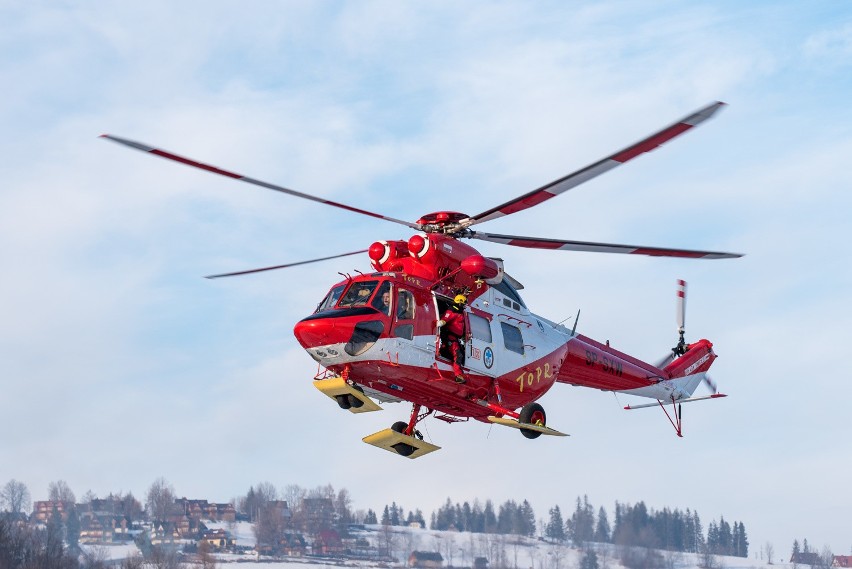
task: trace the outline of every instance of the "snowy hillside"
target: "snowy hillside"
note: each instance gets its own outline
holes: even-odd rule
[[[354,531],[352,537],[367,539],[375,547],[389,547],[396,561],[391,564],[362,560],[309,557],[280,560],[257,556],[253,553],[240,555],[222,554],[216,556],[220,564],[233,569],[259,563],[266,569],[305,569],[308,565],[314,567],[350,567],[364,569],[396,567],[407,567],[411,551],[428,551],[441,553],[444,567],[471,567],[476,557],[486,557],[490,569],[580,569],[586,551],[564,544],[552,543],[539,538],[520,537],[511,535],[429,530],[396,526],[366,525],[364,529]],[[648,564],[640,569],[698,569],[703,560],[701,555],[655,550],[655,560],[647,559],[648,552],[639,548],[631,550],[638,568],[643,561]],[[789,564],[777,562],[771,565],[753,556],[749,558],[718,556],[712,558],[714,569],[791,569]],[[224,529],[235,537],[239,546],[253,548],[256,542],[252,523],[207,522],[209,529]],[[611,544],[593,544],[589,547],[596,552],[598,569],[625,569],[622,560],[623,550]],[[121,559],[129,553],[126,549],[103,546],[99,550],[102,559]]]

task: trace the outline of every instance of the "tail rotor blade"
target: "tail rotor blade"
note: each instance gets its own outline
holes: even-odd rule
[[[718,390],[717,386],[715,382],[709,375],[705,374],[704,379],[704,381],[708,387],[712,394],[716,395],[718,392]]]
[[[666,356],[654,363],[654,366],[660,369],[664,368],[670,363],[674,360],[675,356],[674,352],[670,351]]]
[[[676,294],[677,298],[676,308],[677,312],[677,321],[678,331],[682,333],[685,329],[686,292],[687,284],[684,280],[678,280],[678,286]]]

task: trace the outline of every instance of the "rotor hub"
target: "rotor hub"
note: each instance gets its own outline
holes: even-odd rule
[[[461,232],[470,225],[470,216],[459,212],[447,211],[441,211],[423,215],[417,222],[425,233],[441,233],[451,235]]]

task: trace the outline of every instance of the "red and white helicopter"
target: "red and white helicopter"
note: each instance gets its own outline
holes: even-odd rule
[[[573,330],[530,312],[518,291],[524,287],[504,271],[502,260],[485,256],[462,240],[473,239],[527,248],[709,259],[736,258],[739,254],[504,235],[474,231],[475,225],[536,206],[657,147],[712,117],[725,103],[715,102],[610,156],[523,195],[473,216],[453,211],[431,212],[413,223],[310,195],[241,175],[133,141],[110,135],[101,136],[135,149],[258,186],[398,224],[419,232],[407,240],[377,241],[367,249],[319,259],[211,276],[215,278],[272,270],[367,252],[374,272],[349,276],[333,285],[314,312],[294,325],[295,338],[321,367],[313,385],[352,413],[381,410],[380,403],[408,401],[413,405],[408,420],[362,439],[366,442],[412,459],[441,448],[424,440],[416,425],[429,415],[449,423],[474,419],[518,428],[526,438],[563,434],[547,426],[545,411],[536,401],[558,382],[650,398],[654,403],[630,406],[625,409],[659,406],[665,411],[678,436],[682,436],[681,403],[723,397],[706,375],[716,357],[712,343],[704,338],[688,345],[684,339],[685,282],[679,281],[679,342],[663,362],[649,364],[576,332],[576,319]],[[463,359],[460,377],[455,373],[447,338],[440,325],[448,308],[464,314]],[[710,386],[710,396],[692,397],[701,382]],[[454,302],[460,294],[466,302]]]

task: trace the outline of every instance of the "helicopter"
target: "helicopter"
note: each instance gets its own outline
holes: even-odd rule
[[[723,397],[707,374],[717,356],[709,339],[685,342],[685,282],[677,281],[678,342],[663,361],[648,363],[576,332],[579,311],[571,329],[530,311],[519,292],[525,287],[505,270],[503,259],[485,256],[465,241],[477,240],[524,248],[701,259],[724,259],[742,257],[737,253],[626,245],[486,233],[471,228],[482,223],[532,208],[658,147],[713,117],[726,103],[714,102],[612,155],[474,216],[454,211],[438,211],[409,222],[251,178],[151,146],[109,134],[100,136],[134,149],[257,186],[401,225],[417,232],[407,240],[379,240],[362,250],[286,264],[207,276],[211,279],[249,274],[367,253],[372,272],[346,275],[329,290],[313,312],[295,324],[293,335],[319,367],[312,384],[341,408],[355,414],[382,410],[384,404],[406,402],[412,405],[407,420],[399,420],[386,429],[363,438],[366,443],[413,460],[441,448],[425,439],[416,426],[429,416],[450,423],[473,420],[515,428],[528,438],[567,435],[547,425],[546,411],[537,400],[559,383],[634,395],[654,402],[624,407],[628,410],[659,406],[664,411],[679,437],[683,437],[681,405],[685,403]],[[700,384],[709,386],[710,395],[693,396]],[[461,331],[451,335],[447,322],[451,317]]]

